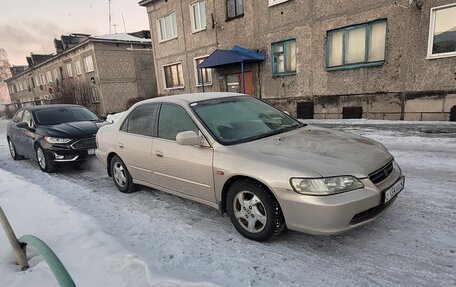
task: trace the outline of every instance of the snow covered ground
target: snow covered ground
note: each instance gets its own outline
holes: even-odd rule
[[[393,206],[380,218],[367,226],[336,236],[313,236],[290,231],[266,243],[249,241],[238,234],[227,218],[222,218],[212,208],[144,187],[134,194],[122,194],[117,192],[111,180],[95,159],[79,169],[65,168],[54,174],[44,174],[29,160],[15,162],[10,159],[5,138],[5,124],[0,122],[0,168],[7,171],[0,174],[0,203],[6,211],[20,217],[11,220],[18,234],[30,233],[43,237],[55,250],[69,270],[76,282],[85,282],[80,286],[100,286],[100,281],[109,286],[134,286],[151,285],[162,286],[167,278],[173,282],[207,282],[226,286],[456,286],[456,133],[455,123],[420,123],[418,130],[414,125],[395,122],[379,124],[368,121],[312,121],[313,124],[328,126],[366,136],[383,142],[396,158],[406,177],[406,189],[401,193]],[[32,271],[15,273],[11,255],[4,249],[5,240],[0,233],[0,286],[26,286],[25,281],[44,276],[43,286],[50,286],[49,272],[37,256],[32,259]],[[26,186],[34,186],[26,195],[22,192],[3,191],[16,179]],[[27,214],[23,214],[14,209],[21,206],[25,198]],[[39,206],[47,200],[52,207],[47,213]],[[65,225],[78,227],[68,229],[67,233],[61,232]],[[74,242],[70,250],[65,249],[70,242]],[[34,223],[30,227],[26,218]],[[98,243],[94,249],[90,242]],[[80,254],[76,261],[73,254]],[[197,287],[204,283],[192,283]],[[56,228],[49,228],[50,222]]]

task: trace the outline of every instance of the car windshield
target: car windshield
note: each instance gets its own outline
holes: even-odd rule
[[[234,97],[215,99],[192,103],[190,106],[203,123],[217,140],[224,144],[229,145],[251,141],[287,131],[301,127],[301,123],[286,114],[255,98],[246,96]]]
[[[73,107],[62,107],[50,108],[36,111],[35,116],[37,124],[42,125],[53,125],[63,123],[73,122],[88,121],[98,121],[99,119],[96,115],[87,109],[83,107]]]

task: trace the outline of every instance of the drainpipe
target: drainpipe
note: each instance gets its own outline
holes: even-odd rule
[[[244,68],[244,63],[242,60],[241,65],[242,83],[241,81],[242,86],[241,86],[242,88],[242,93],[246,94],[245,93],[245,83]]]
[[[200,72],[202,83],[201,81],[202,89],[203,94],[205,91],[204,81],[203,74],[203,68],[198,69],[200,70]]]

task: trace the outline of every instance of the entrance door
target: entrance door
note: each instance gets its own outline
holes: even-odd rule
[[[226,90],[228,92],[242,93],[242,73],[235,73],[237,74],[232,74],[226,75],[226,81],[227,85]],[[253,72],[249,71],[244,73],[245,83],[245,94],[249,95],[253,95],[254,90],[253,89],[253,78],[252,73]]]

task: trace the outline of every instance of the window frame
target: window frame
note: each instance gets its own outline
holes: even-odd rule
[[[165,90],[184,89],[185,87],[185,83],[183,67],[182,61],[178,61],[180,62],[169,63],[169,64],[162,65],[162,72],[164,87]],[[179,86],[167,87],[166,78],[165,67],[173,66],[175,65],[179,65],[179,63],[182,67],[182,85]]]
[[[436,18],[436,13],[438,10],[442,10],[450,8],[456,7],[456,3],[453,3],[449,4],[435,7],[431,7],[430,12],[430,20],[428,38],[428,44],[427,55],[426,59],[434,59],[451,57],[455,57],[456,55],[456,51],[452,52],[441,53],[437,54],[433,54],[432,51],[433,46],[435,22]]]
[[[201,87],[203,86],[202,83],[199,83],[199,74],[200,70],[197,66],[197,60],[204,59],[205,59],[210,56],[208,55],[204,55],[206,56],[201,56],[193,58],[194,70],[196,87]],[[212,69],[210,68],[204,68],[204,69],[208,70],[208,75],[210,78],[210,82],[204,84],[205,87],[212,86],[213,84]]]
[[[92,55],[88,55],[83,58],[84,68],[85,73],[89,73],[94,72],[94,66],[93,59]],[[88,64],[89,63],[88,60],[90,57],[90,68]]]
[[[75,65],[76,75],[80,76],[81,75],[82,75],[81,65],[80,64],[80,60],[76,60],[78,61],[75,61]]]
[[[386,62],[387,56],[387,46],[388,22],[386,18],[382,18],[368,22],[346,26],[326,31],[326,49],[325,53],[326,69],[327,71],[342,70],[361,68],[368,67],[382,66]],[[345,64],[346,35],[347,31],[358,29],[363,27],[366,29],[365,44],[365,50],[364,61],[356,63]],[[370,43],[369,41],[371,33],[371,27],[376,24],[379,24],[384,22],[385,26],[385,40],[384,59],[382,60],[369,62],[369,53]],[[339,32],[342,31],[342,64],[337,66],[329,66],[330,52],[331,42],[330,37],[331,33]]]
[[[228,1],[234,1],[235,5],[235,10],[237,10],[236,7],[237,1],[240,1],[238,0],[225,0],[225,7],[226,17],[225,22],[229,22],[229,21],[237,19],[243,17],[245,13],[245,1],[243,0],[239,0],[243,2],[243,9],[242,13],[231,17],[228,14]]]
[[[281,4],[282,3],[284,3],[289,1],[291,0],[269,0],[268,3],[268,7],[270,7]]]
[[[66,64],[67,74],[69,78],[72,78],[73,76],[72,66],[71,62]]]
[[[50,71],[46,71],[46,76],[47,84],[51,83],[53,82],[52,75],[51,71],[49,70]]]
[[[272,76],[275,77],[279,76],[296,75],[297,73],[297,65],[297,43],[296,38],[291,38],[289,39],[288,39],[271,43],[271,56],[272,72]],[[276,70],[274,58],[274,46],[280,44],[283,46],[284,59],[286,59],[286,51],[284,43],[295,41],[295,46],[296,52],[295,50],[296,62],[296,70],[291,72],[284,72],[282,73],[276,72]]]
[[[157,29],[158,43],[162,43],[178,38],[178,34],[177,20],[176,13],[174,12],[172,12],[157,19],[156,21]],[[165,18],[172,16],[173,15],[175,16],[171,19],[174,19],[174,23],[173,21],[171,21],[172,25],[175,25],[176,34],[168,38],[162,38],[161,28],[160,21],[165,21],[164,23],[166,24]],[[165,25],[165,29],[166,31],[166,27]],[[170,29],[173,30],[174,32],[174,29]]]
[[[190,11],[191,29],[193,34],[199,32],[203,31],[207,29],[207,25],[206,10],[205,8],[205,12],[204,17],[201,17],[201,13],[200,14],[200,19],[199,17],[200,22],[202,20],[205,22],[203,23],[201,22],[201,28],[197,29],[195,27],[195,18],[194,11],[193,7],[197,5],[200,12],[202,12],[201,11],[200,6],[202,3],[206,9],[206,2],[205,0],[198,0],[190,3]],[[204,23],[204,27],[203,25]]]

